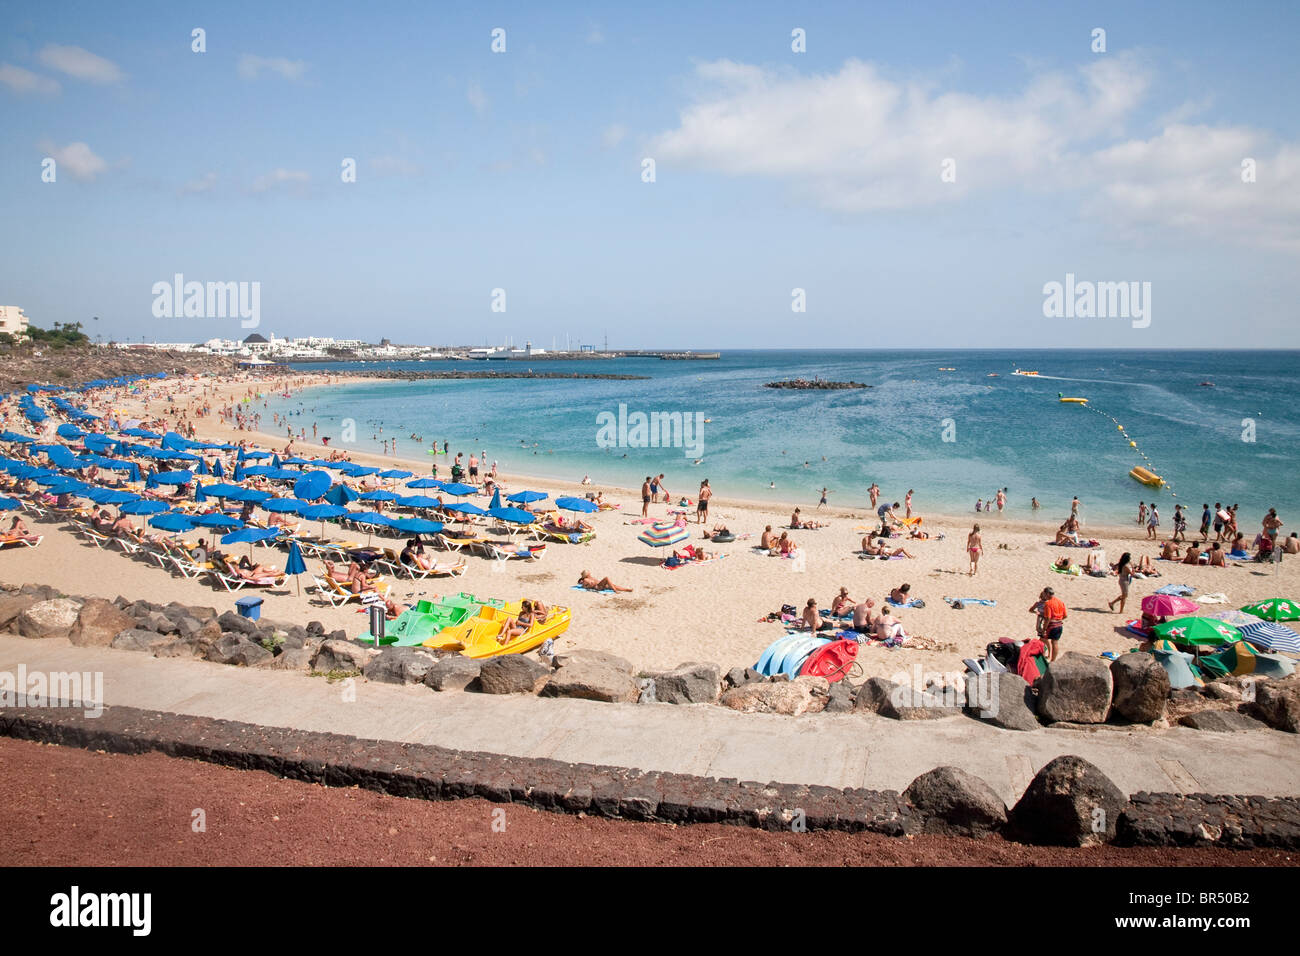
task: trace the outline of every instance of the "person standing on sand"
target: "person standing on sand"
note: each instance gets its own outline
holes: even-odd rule
[[[642,509],[642,517],[648,517],[648,509],[652,499],[652,486],[650,476],[646,476],[642,488],[641,493],[643,506]]]
[[[1077,518],[1080,505],[1080,502],[1076,494],[1073,498],[1071,506],[1071,518]]]
[[[905,517],[910,519],[912,515],[912,497],[914,493],[914,489],[909,489],[905,497]]]
[[[877,507],[880,494],[880,490],[877,484],[874,481],[868,490],[871,502],[871,506],[874,510]]]
[[[969,575],[973,576],[977,572],[979,559],[982,549],[982,541],[979,524],[975,524],[972,531],[968,536],[967,546],[970,565]]]
[[[657,478],[656,483],[665,503],[670,502],[670,493],[666,486],[664,479],[665,477],[663,473],[660,473]]]
[[[1203,542],[1208,541],[1208,537],[1212,515],[1208,503],[1203,503],[1203,512],[1201,520],[1200,532]]]
[[[1120,559],[1117,569],[1119,580],[1120,593],[1118,597],[1107,604],[1113,612],[1117,602],[1119,606],[1118,609],[1119,613],[1123,614],[1133,574],[1130,566],[1131,556],[1129,552],[1125,552]]]
[[[997,512],[1001,513],[1004,509],[1006,501],[1006,490],[1005,488],[998,491],[996,495]]]
[[[1064,603],[1054,595],[1054,590],[1047,586],[1040,594],[1039,600],[1029,610],[1038,614],[1038,631],[1047,647],[1049,664],[1056,660],[1058,644],[1063,632],[1063,623],[1067,616],[1067,612]]]
[[[1138,511],[1137,523],[1141,526],[1145,524],[1147,513],[1146,504],[1142,501],[1140,501]]]
[[[699,490],[697,508],[697,523],[701,523],[708,519],[709,500],[712,495],[712,491],[709,485],[709,481],[706,477],[703,481]]]
[[[1148,539],[1155,539],[1157,536],[1157,531],[1160,522],[1157,508],[1153,502],[1147,521],[1147,535]]]
[[[1177,504],[1175,508],[1173,519],[1174,530],[1173,531],[1172,540],[1177,541],[1186,541],[1186,517],[1181,504]]]
[[[826,487],[822,487],[821,494],[819,503],[817,507],[818,510],[823,506],[827,504],[828,489]]]

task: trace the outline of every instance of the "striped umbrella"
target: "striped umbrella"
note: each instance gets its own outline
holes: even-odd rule
[[[1283,652],[1300,654],[1300,633],[1288,626],[1273,622],[1258,620],[1255,622],[1241,627],[1240,632],[1243,639],[1253,645],[1269,652]]]
[[[652,547],[669,547],[688,539],[690,535],[684,524],[668,523],[656,523],[637,537],[639,540]]]

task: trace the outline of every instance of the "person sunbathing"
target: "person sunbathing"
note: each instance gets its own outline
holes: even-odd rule
[[[102,533],[110,533],[113,525],[113,520],[109,512],[105,509],[101,509],[92,516],[91,521],[92,528],[96,531]]]
[[[1218,542],[1214,542],[1209,549],[1209,565],[1212,567],[1226,567],[1225,555]]]
[[[1199,547],[1194,543],[1190,543],[1187,549],[1184,557],[1182,563],[1186,565],[1196,565],[1200,563],[1201,552]]]
[[[139,537],[140,531],[132,525],[127,516],[122,515],[112,524],[111,529],[113,533],[130,537]]]
[[[875,605],[874,600],[868,599],[856,605],[853,610],[853,629],[860,633],[869,633],[874,628],[875,618],[871,610]]]
[[[734,537],[725,525],[720,524],[715,526],[712,530],[703,532],[703,537],[707,540],[714,540],[714,538],[719,536],[728,537]]]
[[[577,583],[586,590],[600,591],[609,590],[622,593],[633,591],[631,587],[621,587],[614,584],[607,576],[597,580],[589,571],[583,570],[580,575]]]
[[[791,516],[790,525],[790,529],[800,529],[815,530],[825,527],[824,524],[814,521],[806,521],[801,518],[801,510],[797,507]]]
[[[773,530],[771,525],[767,525],[764,530],[760,538],[759,548],[766,550],[771,550],[776,547],[777,537]]]
[[[1140,560],[1135,571],[1148,577],[1159,577],[1160,573],[1155,569],[1150,555],[1145,555]]]
[[[27,542],[34,542],[40,539],[36,536],[32,535],[20,516],[15,515],[12,520],[10,528],[4,537],[9,541],[16,541],[21,540]]]
[[[1085,563],[1084,568],[1085,573],[1090,575],[1097,574],[1105,574],[1106,570],[1100,553],[1096,551],[1091,551],[1088,556]]]
[[[912,528],[908,535],[908,538],[920,540],[928,540],[930,537],[929,533],[922,531],[918,526]]]
[[[527,633],[534,622],[532,605],[530,599],[524,599],[521,603],[521,613],[516,617],[511,617],[506,621],[496,639],[499,644],[503,645]]]
[[[369,591],[377,591],[375,584],[365,578],[359,567],[355,562],[351,562],[346,577],[341,578],[337,575],[335,564],[331,561],[327,560],[322,563],[327,577],[351,593],[360,594]]]
[[[910,584],[905,583],[893,589],[890,593],[890,600],[901,605],[905,605],[912,599],[910,595]]]
[[[897,557],[914,558],[905,548],[900,547],[891,551],[887,546],[883,543],[885,539],[881,539],[874,545],[870,544],[870,536],[863,539],[863,546],[862,550],[864,554],[879,557],[888,558]]]
[[[539,599],[531,599],[532,619],[535,624],[545,623],[549,619],[551,610],[549,606]]]
[[[1067,556],[1063,556],[1054,563],[1054,567],[1059,571],[1070,572],[1074,571],[1074,565],[1072,560]]]
[[[238,561],[229,565],[237,575],[247,580],[254,580],[264,578],[275,578],[279,573],[278,568],[263,565],[252,561],[246,556],[241,556]]]
[[[1067,529],[1067,525],[1063,524],[1058,530],[1056,534],[1054,544],[1062,546],[1071,545],[1077,545],[1079,542],[1078,533]]]
[[[879,640],[888,640],[894,638],[906,639],[906,635],[900,622],[892,617],[890,606],[883,606],[879,617],[874,621],[874,636]]]
[[[409,542],[400,554],[399,559],[400,563],[406,566],[414,566],[424,570],[428,570],[433,566],[433,562],[428,559],[424,554]]]
[[[846,587],[841,587],[838,594],[833,598],[831,606],[831,612],[833,616],[839,617],[851,611],[856,606],[857,602],[849,596]]]
[[[1246,537],[1244,533],[1238,532],[1231,542],[1230,550],[1234,553],[1247,554],[1247,548]]]
[[[1163,543],[1161,550],[1160,558],[1167,560],[1178,560],[1181,556],[1181,550],[1173,540],[1168,540]]]
[[[809,598],[805,607],[796,625],[801,629],[816,631],[835,627],[834,623],[822,617],[817,607],[817,601],[813,598]]]

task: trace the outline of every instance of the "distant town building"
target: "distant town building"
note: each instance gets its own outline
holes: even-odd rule
[[[6,333],[16,338],[26,336],[29,325],[29,321],[22,308],[17,306],[0,306],[0,333]]]

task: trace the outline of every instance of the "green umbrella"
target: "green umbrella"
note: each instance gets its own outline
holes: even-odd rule
[[[1238,628],[1221,620],[1204,617],[1189,616],[1174,619],[1154,626],[1152,630],[1155,635],[1188,645],[1214,645],[1232,643],[1242,639]]]
[[[1272,598],[1242,607],[1241,610],[1263,620],[1275,622],[1300,620],[1300,606],[1291,600],[1283,598]]]

